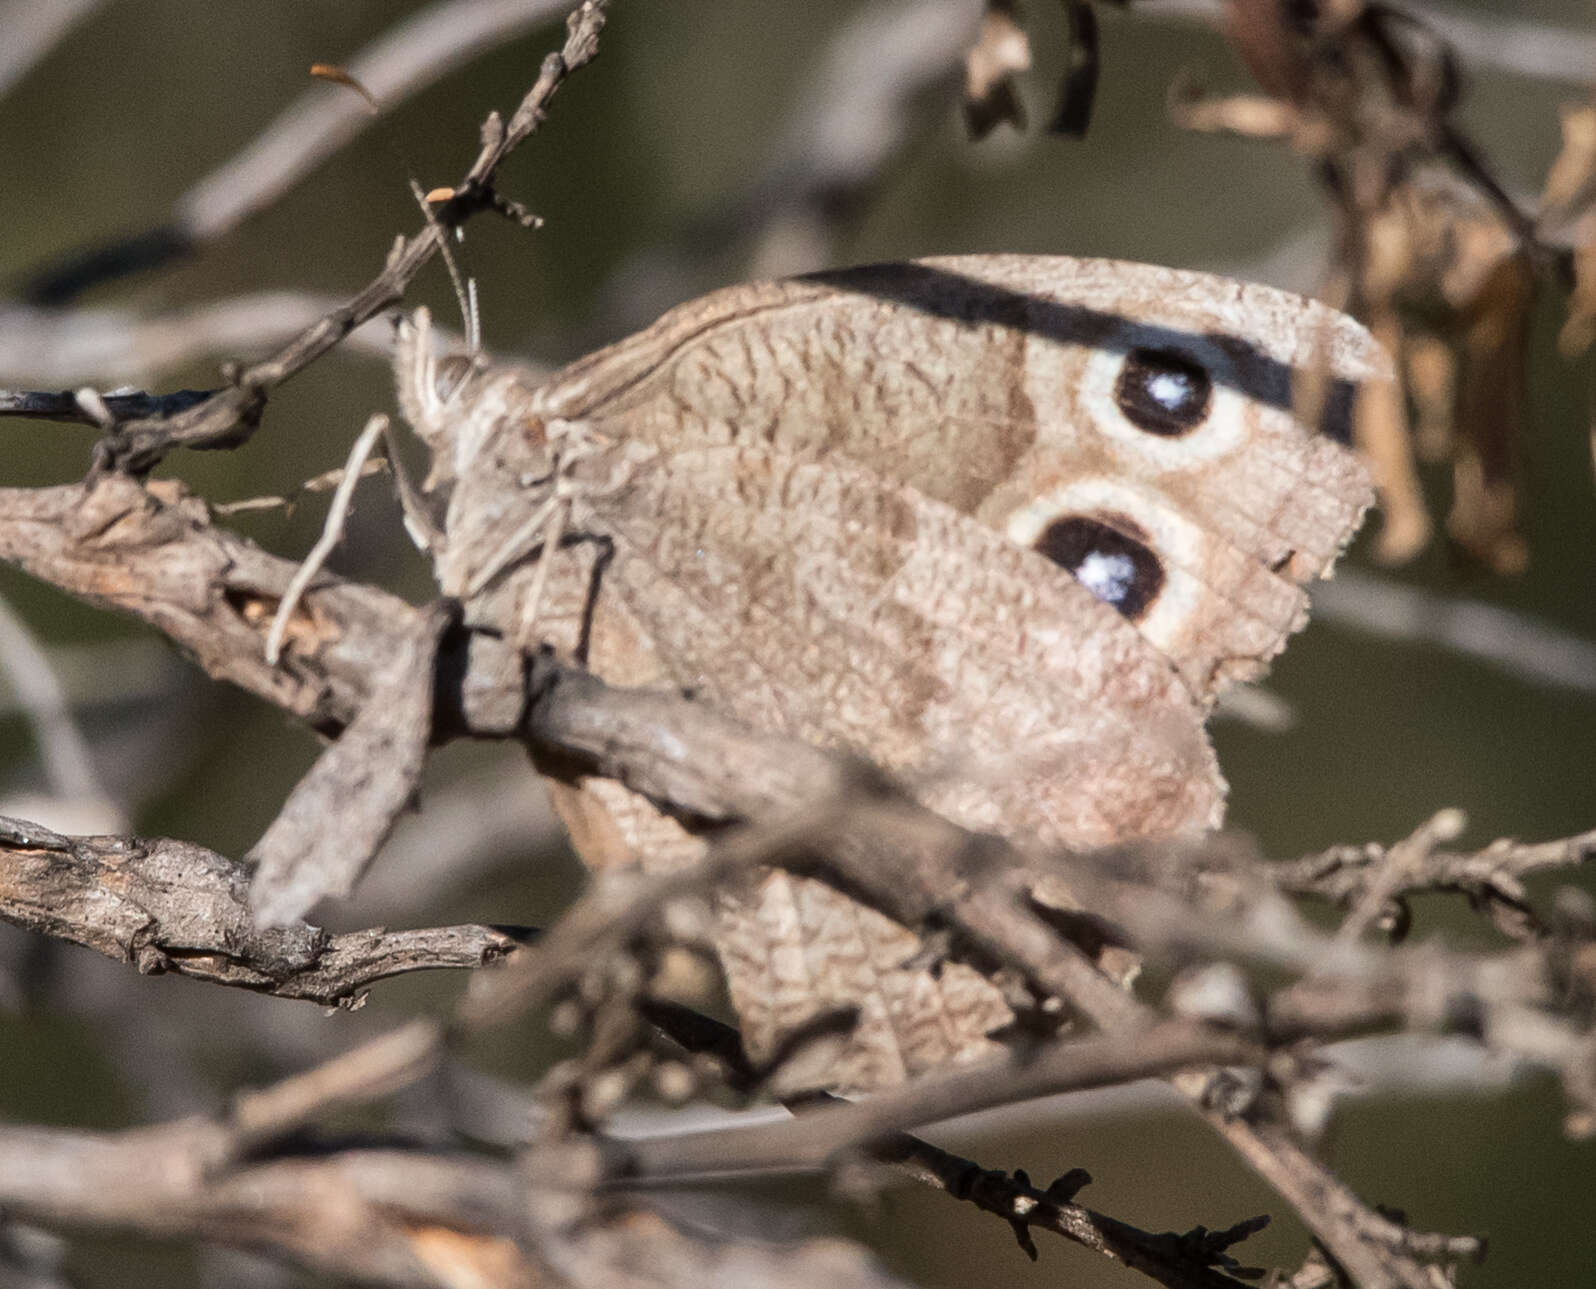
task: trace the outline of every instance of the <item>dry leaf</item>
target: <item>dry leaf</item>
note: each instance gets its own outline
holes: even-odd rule
[[[1013,0],[989,0],[975,42],[966,55],[965,70],[964,113],[971,138],[982,139],[1000,123],[1006,122],[1018,129],[1025,125],[1024,110],[1016,91],[1014,78],[1030,69],[1032,63],[1029,38],[1018,22]]]

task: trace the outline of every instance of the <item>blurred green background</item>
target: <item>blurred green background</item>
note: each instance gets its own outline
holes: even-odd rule
[[[545,219],[536,233],[484,218],[471,224],[462,260],[479,281],[486,344],[551,362],[573,357],[675,301],[749,274],[750,243],[735,204],[812,103],[811,79],[846,23],[881,8],[850,0],[617,0],[598,61],[561,90],[546,127],[506,166],[502,186]],[[825,248],[830,263],[968,251],[1055,252],[1148,260],[1314,287],[1326,240],[1320,202],[1302,162],[1274,146],[1186,134],[1167,124],[1164,87],[1183,71],[1214,89],[1248,89],[1244,71],[1213,31],[1151,14],[1105,14],[1102,81],[1091,135],[1079,143],[1044,134],[1063,54],[1060,7],[1038,0],[1028,6],[1038,69],[1025,83],[1033,129],[969,143],[949,85],[928,92],[909,139]],[[1339,621],[1317,623],[1295,641],[1267,683],[1296,715],[1285,733],[1221,721],[1214,732],[1232,788],[1231,820],[1280,857],[1338,842],[1398,838],[1442,805],[1467,809],[1473,840],[1556,837],[1595,825],[1596,692],[1542,683],[1426,643],[1388,641]],[[8,282],[73,248],[161,222],[177,196],[247,142],[306,86],[311,62],[342,62],[416,5],[358,0],[194,6],[169,0],[118,0],[84,23],[0,103],[0,165],[7,176],[0,271]],[[0,1001],[0,1117],[111,1127],[214,1104],[225,1089],[270,1078],[459,989],[458,978],[380,985],[362,1013],[322,1017],[303,1005],[192,986],[10,936],[0,966],[30,987]],[[1348,1101],[1329,1145],[1339,1170],[1366,1198],[1404,1208],[1418,1228],[1490,1234],[1491,1259],[1463,1277],[1472,1286],[1589,1283],[1596,1247],[1589,1224],[1596,1147],[1565,1142],[1552,1082],[1529,1078],[1489,1091],[1409,1090]],[[99,682],[82,716],[105,778],[142,832],[178,835],[235,855],[247,850],[318,751],[313,737],[278,714],[142,647],[148,633],[0,569],[0,591],[45,643]],[[86,303],[151,312],[266,287],[349,294],[370,280],[395,235],[418,225],[406,171],[428,188],[464,173],[486,110],[513,108],[560,31],[553,23],[444,77],[195,259],[94,292]],[[1046,1178],[1082,1165],[1098,1179],[1082,1201],[1150,1229],[1220,1226],[1282,1206],[1192,1118],[1137,1099],[1089,1115],[1066,1106],[933,1137],[995,1165]],[[1548,299],[1535,336],[1527,472],[1532,568],[1523,578],[1497,579],[1458,569],[1437,549],[1387,579],[1512,610],[1585,642],[1596,642],[1596,506],[1588,439],[1590,366],[1560,363],[1552,347],[1562,304]],[[396,882],[375,905],[390,922],[547,922],[580,880],[540,818],[530,774],[507,749],[462,748],[440,755],[428,801],[483,799],[504,813],[463,880],[408,906]],[[242,452],[179,455],[164,465],[214,501],[277,493],[339,463],[368,413],[393,406],[382,362],[336,352],[273,395],[264,428]],[[1003,1225],[936,1195],[900,1188],[841,1220],[925,1286],[1146,1283],[1052,1238],[1032,1268]],[[1558,147],[1558,105],[1585,91],[1554,80],[1480,70],[1461,118],[1510,189],[1534,194]],[[81,1284],[271,1282],[260,1268],[127,1241],[77,1244],[66,1265]],[[336,568],[426,598],[428,583],[380,486],[365,489]],[[86,469],[92,434],[82,428],[13,421],[5,425],[4,483],[70,481]],[[280,554],[302,554],[320,529],[321,502],[238,520],[239,527]],[[13,715],[0,724],[0,790],[15,795],[42,785],[26,725]],[[1474,945],[1491,941],[1465,910],[1430,900],[1415,933]],[[1293,1266],[1303,1253],[1302,1229],[1281,1219],[1240,1251],[1248,1261]],[[1484,12],[1596,29],[1580,0],[1480,9]],[[481,1057],[501,1073],[529,1072],[547,1059],[539,1032]],[[216,384],[214,360],[154,375],[161,389]],[[411,296],[454,318],[447,278],[435,265]],[[777,1193],[823,1201],[816,1183]]]

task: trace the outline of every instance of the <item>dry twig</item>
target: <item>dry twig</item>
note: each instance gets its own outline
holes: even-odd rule
[[[519,209],[498,194],[493,183],[502,161],[542,123],[549,102],[570,73],[596,56],[608,0],[584,0],[569,18],[566,45],[545,59],[537,79],[507,123],[494,113],[484,125],[482,148],[468,172],[419,233],[395,243],[385,267],[361,292],[323,317],[264,360],[233,373],[231,386],[177,417],[122,422],[103,442],[103,464],[145,473],[175,447],[214,448],[238,446],[253,434],[269,391],[330,350],[353,329],[400,300],[405,287],[439,249],[448,233],[478,211],[492,209],[520,218]]]
[[[535,998],[551,999],[591,965],[597,945],[625,943],[657,917],[672,890],[683,895],[741,867],[773,862],[831,881],[911,927],[947,926],[949,890],[966,890],[952,914],[963,951],[982,964],[1006,963],[1023,972],[1040,994],[1066,996],[1112,1034],[1148,1023],[1146,1008],[1095,973],[1082,955],[1016,897],[1035,876],[1026,865],[1005,864],[942,821],[886,799],[869,814],[868,832],[857,816],[814,817],[812,803],[858,781],[858,770],[784,740],[761,739],[678,698],[611,693],[594,681],[559,671],[536,690],[521,729],[545,750],[580,756],[701,818],[767,816],[780,805],[810,807],[799,822],[722,849],[711,868],[631,895],[601,888],[467,1010],[473,1025],[503,1019]],[[52,580],[129,607],[168,628],[218,675],[237,675],[282,706],[311,719],[330,719],[326,697],[342,694],[334,710],[353,713],[364,705],[373,668],[350,665],[357,658],[387,656],[384,644],[415,612],[390,600],[377,621],[371,591],[330,580],[306,593],[309,620],[344,622],[337,639],[309,629],[296,653],[296,685],[257,663],[268,611],[241,614],[225,594],[175,615],[163,608],[161,588],[206,551],[226,549],[229,558],[204,580],[234,585],[242,572],[253,593],[286,588],[293,569],[216,530],[182,497],[159,503],[160,486],[113,477],[72,488],[0,494],[0,547]],[[1314,1216],[1320,1236],[1370,1284],[1421,1284],[1423,1275],[1389,1222],[1360,1204],[1280,1129],[1209,1109],[1210,1121],[1303,1212]],[[504,734],[516,728],[502,714],[526,707],[520,672],[495,663],[485,641],[467,643],[461,693],[474,697],[442,712],[444,724]],[[1343,1034],[1410,1022],[1396,977],[1374,981],[1355,1004],[1314,1008],[1317,995],[1299,994],[1293,1010],[1280,1010],[1298,1033]],[[39,529],[38,516],[66,512],[99,517],[74,545],[64,524]],[[114,578],[94,554],[111,533],[117,538]],[[1322,989],[1332,1000],[1345,999],[1348,982],[1334,979]],[[1464,983],[1474,978],[1445,965],[1440,974]],[[508,674],[517,692],[489,694]],[[905,838],[920,863],[902,863]],[[193,578],[184,576],[185,600],[192,600]],[[49,532],[43,549],[27,535]],[[1128,907],[1103,905],[1121,917]],[[493,718],[473,726],[482,710]]]
[[[0,920],[128,962],[143,974],[172,973],[334,1007],[358,1005],[363,991],[380,980],[420,970],[475,968],[501,959],[526,937],[526,932],[470,925],[402,931],[379,929],[332,935],[302,922],[271,929],[260,928],[248,905],[249,870],[242,864],[188,842],[124,837],[66,837],[25,821],[0,819]]]
[[[1032,1228],[1051,1229],[1170,1286],[1233,1286],[1231,1248],[1257,1226],[1152,1236],[1075,1204],[1076,1173],[1045,1187],[947,1155],[901,1129],[1048,1092],[1166,1074],[1221,1136],[1289,1201],[1350,1277],[1371,1289],[1432,1287],[1477,1241],[1416,1234],[1360,1200],[1297,1139],[1290,1099],[1312,1080],[1319,1044],[1350,1035],[1411,1031],[1462,1034],[1560,1073],[1577,1115],[1596,1111],[1590,927],[1535,916],[1519,880],[1525,872],[1590,858],[1591,837],[1461,856],[1442,853],[1439,827],[1392,848],[1349,848],[1272,869],[1225,839],[1088,856],[1028,856],[920,810],[871,767],[743,728],[675,695],[616,690],[380,592],[271,557],[221,527],[181,486],[107,471],[78,486],[0,490],[0,555],[65,590],[144,618],[202,664],[337,739],[262,840],[253,911],[245,866],[181,842],[65,837],[13,821],[0,827],[0,917],[138,965],[293,998],[346,1004],[373,981],[414,969],[477,966],[508,953],[518,937],[483,926],[329,936],[301,923],[262,929],[355,880],[413,790],[428,743],[462,735],[521,739],[544,766],[613,775],[720,838],[702,868],[668,877],[604,879],[500,972],[482,976],[447,1025],[420,1021],[267,1089],[237,1097],[221,1115],[115,1136],[0,1128],[0,1210],[54,1226],[103,1225],[263,1246],[330,1273],[395,1284],[528,1283],[550,1274],[585,1283],[888,1285],[888,1278],[851,1251],[813,1246],[781,1255],[696,1241],[646,1213],[616,1214],[610,1195],[712,1169],[835,1166],[863,1153],[1004,1218],[1033,1257]],[[673,967],[701,952],[706,903],[720,885],[767,864],[821,879],[921,933],[928,957],[965,960],[1006,985],[1023,1023],[1014,1060],[925,1081],[860,1106],[831,1105],[786,1123],[602,1150],[590,1131],[640,1079],[665,1069],[651,1023],[722,1071],[727,1089],[755,1093],[774,1068],[753,1069],[727,1033],[672,998]],[[489,118],[478,160],[426,230],[396,246],[384,274],[200,407],[129,424],[111,397],[87,409],[114,422],[102,463],[144,472],[174,446],[227,447],[248,437],[267,393],[394,299],[450,230],[480,208],[523,215],[493,189],[498,164],[534,128],[565,75],[592,57],[606,5],[587,0],[510,123]],[[540,1088],[546,1111],[516,1162],[365,1139],[316,1141],[319,1124],[446,1070],[452,1042],[515,1017],[544,1004],[585,1042]],[[1360,933],[1420,889],[1457,889],[1484,903],[1520,944],[1504,953],[1476,955],[1360,944]],[[1162,1000],[1141,1000],[1099,974],[1077,942],[1082,934],[1123,934],[1185,972]],[[871,177],[908,134],[901,128],[853,172],[821,157],[802,202]],[[1319,894],[1353,907],[1339,938],[1308,930],[1279,892]],[[943,65],[941,36],[878,99],[893,112]],[[1063,918],[1031,897],[1038,882],[1064,872],[1095,918]],[[800,1042],[821,1045],[848,1017],[820,1016]],[[1059,999],[1098,1030],[1086,1037],[1063,1028]],[[1255,965],[1289,975],[1266,992],[1244,970]],[[245,206],[219,202],[209,219],[236,219]],[[318,155],[300,139],[295,165]]]

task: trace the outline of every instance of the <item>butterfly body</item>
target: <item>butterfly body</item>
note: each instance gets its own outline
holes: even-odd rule
[[[678,685],[754,725],[861,752],[920,785],[925,802],[969,827],[1078,848],[1193,832],[1219,823],[1224,789],[1202,723],[1222,684],[1257,674],[1306,615],[1301,583],[1327,569],[1367,505],[1367,480],[1342,440],[1357,386],[1381,377],[1383,358],[1359,326],[1324,307],[1267,289],[1145,266],[1046,257],[978,256],[871,267],[716,292],[540,383],[498,368],[474,372],[441,401],[413,356],[400,375],[407,406],[452,488],[439,579],[501,625],[525,620],[527,588],[538,585],[535,630],[575,648],[582,630],[593,670],[617,683]],[[857,1090],[991,1049],[986,1035],[1009,1015],[997,991],[970,970],[905,970],[919,943],[910,933],[820,885],[774,873],[727,903],[720,945],[749,1046],[761,1054],[811,1014],[843,1002],[864,1009],[853,1043],[826,1081]],[[702,843],[615,784],[592,780],[556,798],[589,862],[691,863]],[[591,561],[562,551],[535,577],[536,522],[562,493],[568,531],[599,535],[613,550],[590,602]],[[1318,374],[1325,434],[1303,429],[1293,393],[1301,374]]]

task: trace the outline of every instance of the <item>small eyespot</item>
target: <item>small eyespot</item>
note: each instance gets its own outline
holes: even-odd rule
[[[1034,543],[1035,549],[1072,573],[1090,592],[1132,620],[1139,620],[1156,600],[1166,581],[1160,557],[1148,546],[1113,523],[1081,515],[1073,515],[1051,522]]]
[[[1212,403],[1213,385],[1209,374],[1200,364],[1181,354],[1167,350],[1137,348],[1129,351],[1124,359],[1114,386],[1114,399],[1120,411],[1133,424],[1147,432],[1166,437],[1178,437],[1188,433],[1206,420]]]

